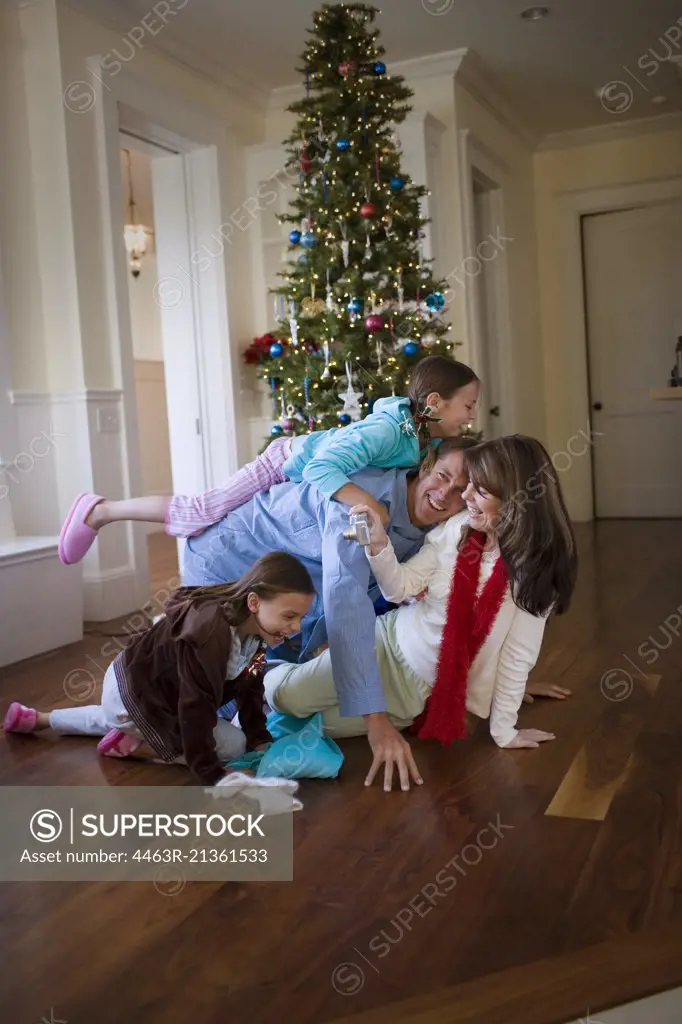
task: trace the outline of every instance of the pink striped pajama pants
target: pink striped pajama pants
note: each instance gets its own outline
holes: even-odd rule
[[[166,533],[176,537],[190,537],[198,535],[208,527],[219,521],[232,510],[244,504],[257,493],[267,490],[272,486],[287,479],[282,470],[282,466],[291,453],[292,438],[282,437],[273,441],[261,455],[234,474],[226,484],[196,496],[174,495],[169,501],[166,513]]]

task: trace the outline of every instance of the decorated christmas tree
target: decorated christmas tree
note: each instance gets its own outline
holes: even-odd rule
[[[423,257],[423,226],[419,202],[428,192],[402,172],[395,125],[407,117],[411,93],[400,76],[390,76],[374,25],[377,9],[362,3],[324,5],[316,14],[299,70],[305,81],[305,97],[289,106],[298,121],[286,143],[290,169],[298,175],[297,194],[282,222],[290,224],[288,268],[279,275],[284,283],[273,291],[277,326],[273,334],[257,340],[246,353],[247,361],[259,363],[259,374],[267,380],[273,397],[274,434],[297,434],[351,423],[370,413],[375,399],[404,392],[411,369],[425,354],[453,354],[454,344],[446,337],[450,327],[443,320],[445,285],[433,279],[430,262]]]

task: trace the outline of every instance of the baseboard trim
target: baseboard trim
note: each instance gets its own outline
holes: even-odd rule
[[[84,604],[84,616],[86,621],[101,622],[127,615],[139,609],[144,602],[138,591],[136,574],[132,566],[126,565],[115,569],[86,573],[83,580]]]

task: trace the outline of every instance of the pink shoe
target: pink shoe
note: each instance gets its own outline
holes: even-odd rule
[[[101,496],[85,492],[78,495],[72,505],[60,531],[58,551],[60,559],[64,565],[76,564],[83,558],[94,542],[97,536],[97,532],[87,525],[85,521],[95,505],[104,500]]]
[[[18,702],[12,702],[5,716],[3,724],[3,728],[5,732],[25,733],[31,733],[35,730],[37,719],[37,713],[36,709],[27,707]]]
[[[131,756],[138,748],[141,744],[142,740],[122,730],[114,728],[110,730],[97,745],[97,749],[100,755],[119,758],[125,758]]]

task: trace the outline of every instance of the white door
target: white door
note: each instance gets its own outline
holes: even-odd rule
[[[153,194],[158,278],[154,291],[161,316],[173,488],[174,493],[199,494],[208,487],[202,431],[202,410],[197,345],[197,314],[194,289],[197,272],[192,262],[186,194],[184,158],[180,155],[156,158],[152,160]]]
[[[682,329],[682,202],[587,216],[582,220],[592,428],[598,435],[594,440],[593,459],[596,516],[607,518],[661,518],[682,516],[682,401],[656,401],[650,398],[650,388],[665,387],[675,362],[675,346]]]
[[[478,368],[483,382],[478,419],[486,440],[506,433],[505,418],[508,414],[503,397],[496,296],[495,269],[489,259],[481,259],[476,266],[476,273],[471,283],[475,291],[476,312],[478,319],[481,364]],[[473,185],[474,191],[473,198],[476,251],[486,253],[490,247],[483,248],[484,244],[494,233],[495,226],[492,211],[493,192],[483,187],[474,179]]]

